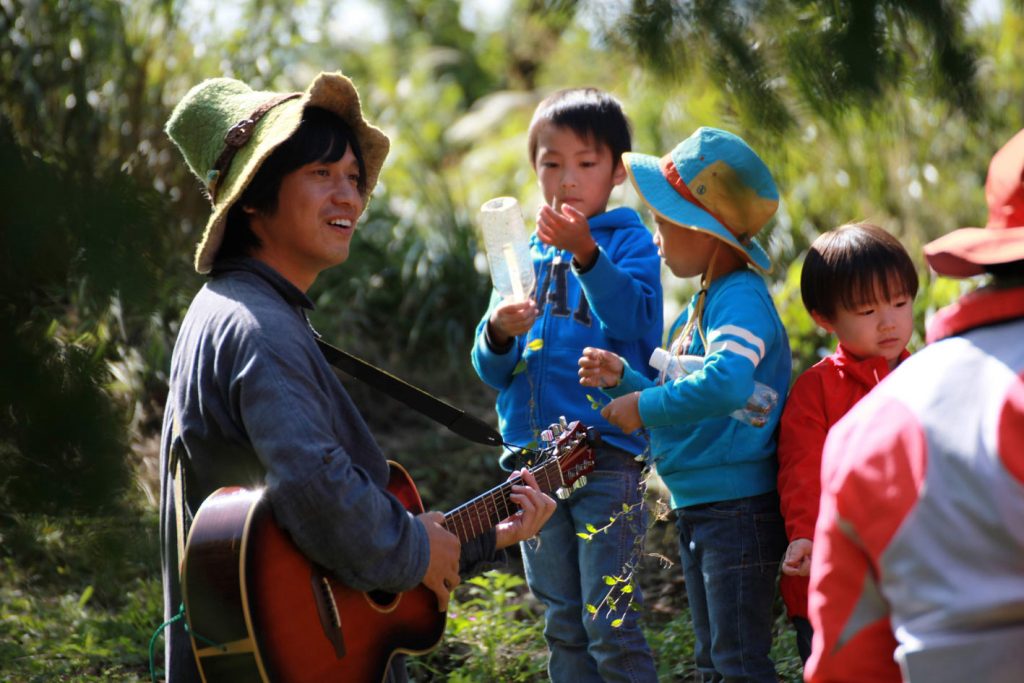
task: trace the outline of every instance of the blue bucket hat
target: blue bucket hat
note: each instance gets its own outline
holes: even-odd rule
[[[764,273],[771,272],[772,264],[766,252],[752,239],[775,214],[779,201],[778,191],[768,167],[743,139],[727,131],[702,126],[662,158],[638,153],[623,153],[623,161],[634,186],[645,203],[660,217],[681,226],[709,233],[740,252],[746,261]]]

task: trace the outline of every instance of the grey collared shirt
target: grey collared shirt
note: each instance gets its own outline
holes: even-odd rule
[[[183,321],[173,353],[161,448],[164,473],[172,447],[183,456],[188,520],[207,496],[222,485],[264,486],[276,519],[309,558],[333,572],[344,583],[359,590],[405,591],[422,581],[429,559],[429,545],[424,529],[385,488],[389,476],[386,460],[346,391],[318,349],[304,312],[313,308],[309,298],[274,270],[254,258],[222,263],[194,299]],[[161,527],[166,618],[177,612],[180,599],[173,490],[165,473],[161,494]],[[198,680],[187,637],[180,621],[167,630],[168,681]],[[493,532],[473,548],[473,555],[493,556]]]

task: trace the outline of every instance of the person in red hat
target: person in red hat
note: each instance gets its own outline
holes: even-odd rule
[[[990,214],[986,228],[963,228],[925,245],[925,257],[936,274],[959,278],[989,273],[991,282],[937,313],[928,325],[928,346],[904,362],[830,431],[823,454],[820,514],[814,537],[809,606],[814,633],[813,651],[805,672],[806,681],[1019,681],[1024,663],[1024,377],[1024,133],[1020,131],[992,158],[985,189]]]

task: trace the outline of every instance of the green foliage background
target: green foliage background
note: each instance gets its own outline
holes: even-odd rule
[[[1024,7],[1007,1],[997,21],[978,25],[968,20],[968,2],[635,0],[621,3],[515,0],[487,13],[485,3],[450,0],[335,2],[311,0],[211,3],[198,0],[3,0],[0,11],[0,679],[134,680],[149,677],[145,646],[160,617],[154,498],[158,480],[156,448],[170,354],[179,321],[202,279],[191,271],[191,252],[209,213],[204,198],[161,128],[175,102],[201,78],[229,74],[260,88],[302,89],[318,71],[342,69],[358,84],[368,117],[390,134],[394,147],[347,264],[323,275],[313,288],[316,327],[340,345],[492,421],[493,393],[473,376],[467,360],[473,328],[489,297],[489,279],[476,237],[476,211],[491,196],[514,194],[530,217],[541,200],[525,155],[525,129],[536,102],[555,88],[592,84],[617,94],[633,120],[635,150],[661,155],[700,124],[728,128],[747,138],[772,167],[782,193],[781,209],[763,239],[776,264],[770,283],[793,346],[795,373],[813,363],[832,342],[814,327],[799,301],[800,256],[816,234],[851,220],[873,220],[899,236],[919,265],[924,284],[915,305],[919,347],[927,315],[975,284],[932,279],[919,256],[921,244],[956,227],[985,223],[984,175],[993,150],[1024,125]],[[539,613],[512,567],[512,573],[489,575],[462,588],[445,647],[414,665],[417,680],[537,680],[544,663]],[[430,506],[446,510],[500,480],[495,458],[354,385],[350,387],[386,449],[410,468]],[[650,560],[641,567],[650,635],[665,681],[687,676],[692,648],[678,571]],[[681,309],[695,285],[665,277],[668,317]],[[648,549],[674,558],[671,526],[661,520],[652,527]],[[791,649],[778,652],[785,675],[798,676]],[[612,202],[640,207],[631,189],[623,187]],[[371,12],[368,24],[352,20],[359,8]]]

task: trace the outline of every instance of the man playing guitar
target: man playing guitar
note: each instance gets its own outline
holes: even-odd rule
[[[161,529],[165,615],[169,620],[182,603],[179,570],[187,527],[204,499],[223,486],[262,487],[276,522],[309,560],[357,591],[405,592],[422,583],[435,594],[442,611],[461,574],[478,562],[493,559],[497,550],[533,536],[554,511],[554,501],[539,490],[533,475],[525,471],[509,497],[521,510],[465,545],[444,527],[441,512],[413,515],[387,490],[389,467],[367,426],[319,349],[305,312],[314,308],[306,293],[321,271],[346,261],[356,227],[390,146],[387,136],[364,120],[355,88],[341,73],[319,75],[304,93],[285,94],[254,91],[239,81],[223,78],[204,81],[182,98],[167,125],[167,132],[205,188],[214,209],[196,253],[196,270],[209,276],[182,321],[173,354],[162,437]],[[168,681],[198,681],[201,677],[183,621],[177,619],[167,631],[166,668]],[[392,666],[390,679],[404,679],[404,667]]]

